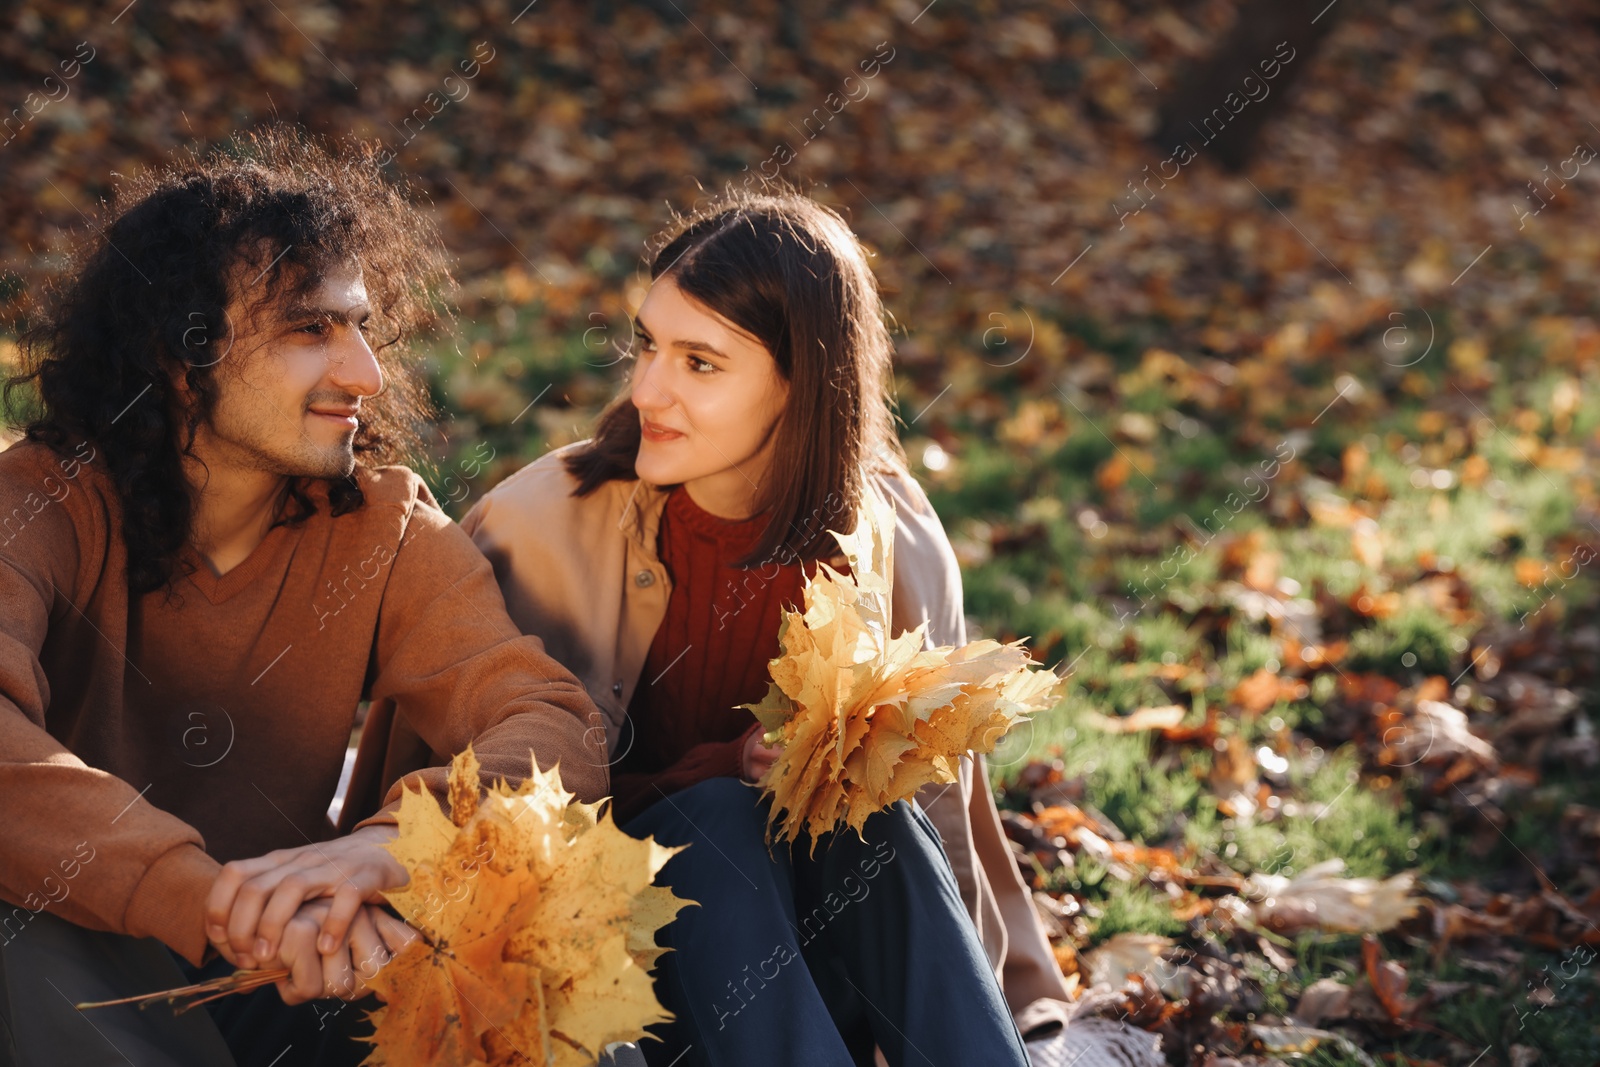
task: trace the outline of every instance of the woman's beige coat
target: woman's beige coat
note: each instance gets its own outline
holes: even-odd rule
[[[670,595],[671,582],[655,550],[666,492],[643,481],[612,481],[582,499],[571,495],[576,483],[561,460],[574,445],[544,456],[498,484],[472,508],[461,524],[492,563],[513,621],[525,632],[542,637],[548,653],[579,676],[603,714],[608,747],[614,761],[621,727]],[[1015,1013],[1041,997],[1062,1001],[1069,997],[1007,843],[988,787],[974,789],[973,760],[964,758],[959,784],[926,786],[917,796],[942,836],[963,897]],[[878,488],[896,505],[892,621],[896,633],[927,621],[929,645],[966,643],[959,568],[941,524],[921,487],[907,477],[879,477]]]

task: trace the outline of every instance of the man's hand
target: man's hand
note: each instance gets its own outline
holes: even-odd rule
[[[304,904],[284,927],[279,953],[263,962],[264,969],[288,968],[291,975],[275,984],[285,1004],[293,1005],[328,996],[349,1000],[365,996],[370,991],[366,983],[406,945],[419,936],[416,931],[377,906],[362,905],[349,923],[349,935],[330,953],[321,953],[317,947],[333,904],[326,898]]]
[[[251,969],[278,955],[285,929],[307,901],[331,897],[321,921],[320,935],[314,946],[321,955],[330,954],[344,944],[363,902],[378,901],[380,891],[401,886],[409,879],[404,867],[381,845],[398,833],[394,826],[372,826],[340,838],[225,864],[210,893],[205,912],[207,936],[220,953],[236,966]]]
[[[741,757],[741,770],[743,779],[750,782],[759,781],[770,768],[782,751],[781,746],[768,746],[762,742],[762,732],[759,728],[752,731],[746,739]]]

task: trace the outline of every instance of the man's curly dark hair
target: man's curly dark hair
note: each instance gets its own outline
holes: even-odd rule
[[[37,393],[24,434],[64,454],[78,441],[90,442],[115,484],[122,507],[130,590],[135,596],[170,584],[191,524],[193,507],[180,456],[191,455],[196,430],[209,418],[219,395],[214,375],[240,325],[225,312],[243,277],[267,282],[246,316],[286,306],[316,289],[329,271],[354,261],[360,266],[371,306],[370,337],[387,385],[362,404],[353,446],[358,467],[408,462],[418,454],[424,429],[435,413],[425,383],[415,370],[408,342],[451,316],[447,300],[455,286],[437,229],[380,170],[378,146],[349,140],[333,148],[291,126],[277,125],[241,135],[204,156],[191,156],[120,185],[103,221],[86,237],[44,311],[19,337],[23,369],[4,383],[4,407],[13,413],[12,392],[31,382]],[[365,504],[353,472],[350,477],[326,479],[333,515],[344,514]],[[317,507],[305,491],[311,479],[292,478],[285,522],[302,523]],[[185,405],[173,379],[181,373],[195,400]]]

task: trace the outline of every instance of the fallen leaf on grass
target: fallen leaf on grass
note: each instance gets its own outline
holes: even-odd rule
[[[1181,722],[1187,713],[1187,709],[1176,704],[1141,708],[1126,716],[1105,716],[1092,713],[1084,717],[1089,724],[1107,733],[1133,733],[1149,730],[1163,730],[1175,727]]]
[[[1529,1067],[1538,1062],[1540,1055],[1539,1050],[1533,1046],[1520,1044],[1513,1044],[1510,1049],[1511,1057],[1511,1067]]]
[[[1114,989],[1120,989],[1131,976],[1146,973],[1154,969],[1164,953],[1174,942],[1169,938],[1156,935],[1132,933],[1118,933],[1081,957],[1081,966],[1087,970],[1092,985],[1108,985]]]
[[[1303,699],[1309,695],[1309,689],[1304,683],[1296,679],[1283,679],[1271,670],[1262,667],[1240,682],[1229,694],[1229,700],[1239,706],[1247,716],[1256,716],[1270,709],[1280,702]]]
[[[1384,549],[1378,523],[1372,519],[1363,517],[1352,523],[1351,550],[1356,559],[1369,571],[1378,572],[1382,570],[1384,559]]]
[[[1381,947],[1376,937],[1369,935],[1363,937],[1362,954],[1366,975],[1376,999],[1391,1021],[1397,1022],[1409,1017],[1417,1003],[1406,995],[1408,979],[1406,968],[1397,962],[1381,959]]]
[[[1252,1044],[1271,1056],[1306,1056],[1324,1044],[1332,1045],[1364,1067],[1377,1067],[1377,1062],[1352,1043],[1349,1039],[1335,1032],[1300,1026],[1271,1026],[1254,1023],[1247,1028]]]
[[[1332,978],[1323,978],[1314,982],[1304,990],[1293,1012],[1293,1021],[1305,1027],[1316,1027],[1327,1021],[1348,1018],[1351,988]]]
[[[1209,777],[1209,781],[1213,789],[1222,795],[1231,797],[1235,794],[1253,792],[1256,782],[1256,760],[1254,752],[1243,735],[1233,734],[1220,744],[1215,745]]]
[[[1438,762],[1465,755],[1490,766],[1497,762],[1497,755],[1493,746],[1471,732],[1464,712],[1441,700],[1417,700],[1416,710],[1410,721],[1385,731],[1383,742],[1393,755],[1391,762],[1399,766],[1411,766],[1421,762]]]
[[[1246,895],[1252,899],[1251,910],[1258,923],[1281,933],[1290,934],[1311,929],[1358,933],[1384,932],[1417,912],[1420,902],[1410,894],[1415,874],[1407,871],[1384,880],[1342,877],[1344,860],[1336,858],[1317,864],[1292,878],[1264,873],[1251,874],[1246,884]]]

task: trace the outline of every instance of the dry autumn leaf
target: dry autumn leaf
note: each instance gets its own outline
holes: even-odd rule
[[[1401,766],[1411,766],[1425,762],[1437,762],[1467,755],[1489,766],[1499,762],[1494,746],[1471,732],[1465,713],[1452,705],[1436,700],[1422,699],[1417,701],[1415,712],[1410,721],[1385,732],[1383,742],[1393,754],[1394,764]]]
[[[1084,955],[1083,961],[1094,985],[1105,985],[1119,990],[1131,976],[1150,972],[1155,969],[1162,956],[1174,943],[1170,938],[1148,934],[1123,932],[1113,935],[1098,947]]]
[[[1257,716],[1269,710],[1281,701],[1304,699],[1310,690],[1299,680],[1280,678],[1275,672],[1264,668],[1259,668],[1251,675],[1242,680],[1229,694],[1229,699],[1240,707],[1246,716]]]
[[[1363,936],[1362,955],[1366,974],[1379,1004],[1392,1021],[1398,1021],[1410,1015],[1417,1003],[1406,995],[1407,983],[1407,973],[1405,967],[1394,961],[1381,959],[1381,948],[1377,939],[1371,935]]]
[[[1187,709],[1179,705],[1143,706],[1127,716],[1110,717],[1092,713],[1086,717],[1089,723],[1100,730],[1111,733],[1134,733],[1146,730],[1162,730],[1176,727],[1187,714]]]
[[[762,703],[746,705],[766,727],[765,741],[782,745],[782,752],[761,783],[774,800],[768,829],[778,822],[778,836],[795,841],[803,828],[816,837],[844,823],[860,831],[867,817],[931,782],[955,782],[960,756],[968,751],[989,752],[1011,727],[1052,702],[1060,681],[1052,671],[1038,670],[1020,641],[1008,644],[982,640],[959,647],[924,648],[925,624],[897,637],[889,637],[894,514],[888,502],[868,496],[851,535],[835,534],[850,564],[847,576],[822,563],[804,588],[805,612],[785,612],[780,631],[781,654],[769,662],[772,683]]]
[[[1384,550],[1379,527],[1374,520],[1365,517],[1355,521],[1352,527],[1351,546],[1352,554],[1368,570],[1376,572],[1382,569],[1384,561]]]
[[[385,895],[406,921],[423,933],[368,983],[386,1002],[372,1017],[376,1027],[369,1065],[451,1067],[589,1067],[608,1044],[639,1039],[647,1025],[672,1018],[656,1001],[649,969],[660,955],[653,934],[688,903],[650,881],[677,850],[627,836],[594,804],[580,804],[561,785],[558,769],[538,770],[514,791],[501,780],[480,798],[478,763],[470,749],[453,759],[449,780],[450,816],[428,793],[407,791],[401,799],[398,837],[387,846],[412,876],[406,885]]]
[[[1415,876],[1408,871],[1383,880],[1341,877],[1344,861],[1335,858],[1317,864],[1291,878],[1258,872],[1249,876],[1245,892],[1255,902],[1251,905],[1256,921],[1283,934],[1310,929],[1345,932],[1382,933],[1415,914],[1420,902],[1410,894]]]

